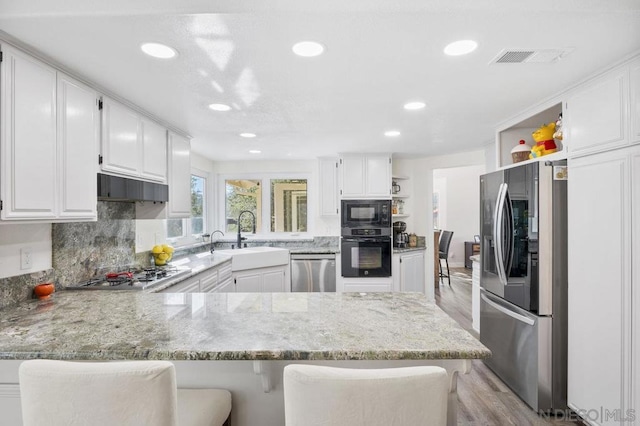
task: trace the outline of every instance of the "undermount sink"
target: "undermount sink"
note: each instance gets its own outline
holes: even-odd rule
[[[232,271],[252,269],[283,265],[289,263],[289,250],[282,248],[262,246],[228,250],[216,250],[215,253],[227,255],[232,257]]]

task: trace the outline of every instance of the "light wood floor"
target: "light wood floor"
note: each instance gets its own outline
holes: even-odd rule
[[[582,425],[582,423],[569,421],[559,418],[551,421],[538,415],[515,394],[481,361],[473,361],[472,371],[468,374],[458,376],[458,394],[459,398],[458,419],[458,425],[512,425],[516,426],[541,425]],[[465,329],[475,336],[480,337],[472,328],[471,305],[471,270],[463,268],[451,268],[452,276],[450,287],[446,279],[435,292],[436,303]]]

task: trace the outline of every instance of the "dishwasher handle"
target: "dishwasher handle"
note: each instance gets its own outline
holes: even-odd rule
[[[335,260],[336,256],[335,254],[315,254],[311,253],[307,254],[297,253],[299,254],[292,253],[291,256],[291,260],[325,260],[323,259],[330,260]]]

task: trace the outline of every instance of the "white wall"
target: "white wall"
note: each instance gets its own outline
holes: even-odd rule
[[[412,191],[410,195],[411,209],[411,215],[407,220],[407,227],[417,234],[426,236],[427,250],[426,258],[427,296],[434,299],[434,288],[430,280],[434,273],[434,263],[427,259],[434,259],[432,207],[433,181],[433,171],[437,169],[468,166],[477,166],[485,164],[485,151],[483,146],[480,150],[455,154],[416,159],[394,159],[394,172],[398,172],[411,177]]]
[[[11,277],[46,270],[52,268],[52,239],[51,224],[36,224],[23,225],[13,224],[0,224],[0,278]],[[30,249],[32,262],[32,267],[25,269],[21,269],[21,249]]]
[[[436,169],[433,173],[434,184],[432,188],[440,193],[439,225],[441,229],[454,232],[449,251],[449,266],[464,267],[464,241],[473,241],[474,235],[479,234],[479,176],[485,173],[485,165],[475,165],[473,166],[455,167],[444,169]]]

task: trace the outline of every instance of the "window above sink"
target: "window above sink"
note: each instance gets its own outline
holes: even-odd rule
[[[255,215],[256,234],[265,238],[283,237],[306,234],[310,228],[309,201],[308,192],[309,175],[301,173],[292,173],[288,174],[253,174],[223,175],[219,177],[220,186],[218,199],[222,201],[217,207],[219,228],[232,235],[238,232],[238,219],[242,211],[249,211]],[[253,226],[253,218],[248,214],[243,214],[240,223],[242,233],[251,233]]]

